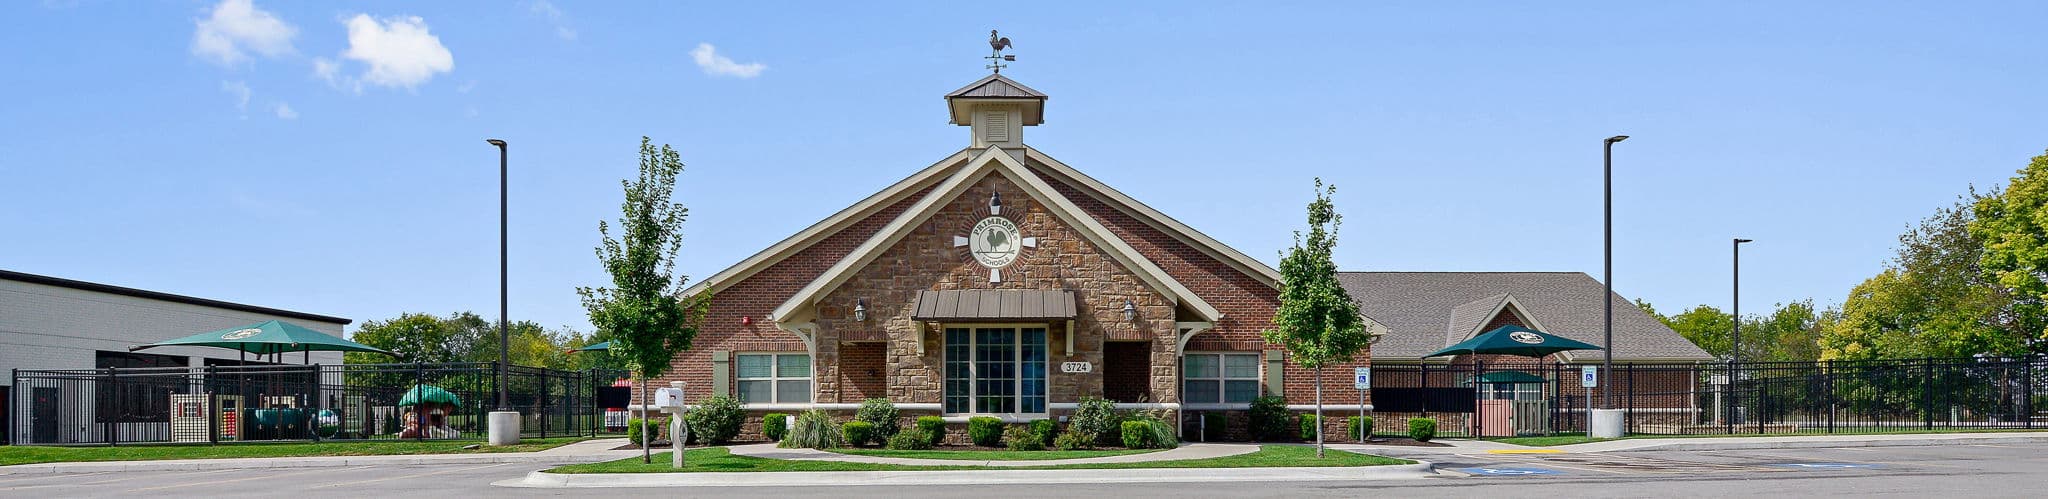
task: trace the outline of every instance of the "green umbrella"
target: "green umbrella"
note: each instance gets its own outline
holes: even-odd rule
[[[608,351],[610,348],[610,342],[606,341],[585,346],[580,348],[574,349],[571,351]]]
[[[431,385],[417,385],[407,392],[398,403],[397,407],[408,407],[418,405],[423,400],[427,403],[461,405],[459,397],[452,393],[440,387]]]
[[[282,321],[273,320],[255,324],[209,332],[150,344],[131,347],[130,351],[169,346],[202,346],[232,349],[260,355],[291,352],[330,351],[357,352],[371,352],[397,356],[390,352]]]
[[[1478,382],[1484,384],[1504,384],[1535,383],[1546,383],[1545,379],[1539,376],[1519,371],[1501,371],[1486,373],[1478,377]]]
[[[1501,354],[1531,357],[1541,357],[1562,351],[1575,350],[1599,350],[1600,347],[1518,326],[1508,325],[1482,334],[1424,356],[1429,357],[1474,354]]]

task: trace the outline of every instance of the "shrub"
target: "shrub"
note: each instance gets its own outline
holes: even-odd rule
[[[1096,397],[1084,397],[1079,400],[1077,410],[1069,417],[1069,431],[1106,438],[1116,435],[1119,430],[1119,419],[1112,401]]]
[[[1374,426],[1374,419],[1369,416],[1351,416],[1347,418],[1347,432],[1352,439],[1361,442],[1369,441],[1371,437],[1371,432]]]
[[[900,413],[891,401],[885,398],[872,398],[864,401],[856,412],[855,420],[867,422],[873,426],[878,441],[892,436],[900,432]]]
[[[943,417],[937,416],[923,416],[916,420],[916,427],[925,431],[929,440],[930,445],[935,447],[943,442],[947,430],[947,426]]]
[[[1039,442],[1041,448],[1053,446],[1053,442],[1057,435],[1057,426],[1055,422],[1048,419],[1031,421],[1028,426],[1034,436],[1038,438]]]
[[[1153,433],[1147,421],[1123,421],[1120,429],[1121,441],[1126,448],[1135,449],[1151,448],[1152,444]]]
[[[1058,435],[1054,442],[1054,447],[1061,450],[1076,450],[1092,448],[1099,437],[1095,435],[1076,431],[1070,427],[1068,431]]]
[[[1173,428],[1167,424],[1164,420],[1156,418],[1143,419],[1152,434],[1151,441],[1152,448],[1170,449],[1178,447],[1180,442],[1178,436],[1173,432]]]
[[[643,444],[641,431],[642,418],[632,418],[628,420],[627,431],[627,437],[630,443],[637,446]],[[654,432],[650,437],[650,441],[658,441],[663,439],[667,434],[668,418],[664,417],[648,421],[649,429]]]
[[[845,443],[849,446],[864,446],[877,437],[875,426],[867,421],[850,421],[841,426]]]
[[[1287,439],[1289,435],[1295,433],[1289,426],[1291,415],[1287,412],[1285,399],[1278,396],[1261,396],[1252,400],[1249,409],[1249,429],[1255,441],[1278,441]]]
[[[1005,429],[1003,437],[1008,449],[1012,451],[1041,451],[1045,449],[1042,437],[1031,427],[1037,425],[1015,425]]]
[[[986,447],[1000,447],[1002,434],[1004,430],[1004,425],[1000,419],[993,417],[982,416],[969,418],[968,436],[975,445]]]
[[[1206,412],[1201,414],[1202,428],[1202,436],[1205,441],[1219,441],[1224,439],[1227,434],[1227,415],[1222,412]]]
[[[1299,416],[1299,436],[1304,441],[1314,441],[1317,435],[1319,419],[1315,414],[1303,414]]]
[[[788,415],[781,413],[769,413],[764,415],[762,425],[764,437],[771,441],[780,441],[786,435],[788,428]]]
[[[812,409],[799,415],[779,446],[789,448],[831,449],[843,446],[839,429],[829,414],[821,410]]]
[[[711,445],[722,445],[728,443],[738,435],[744,423],[745,411],[736,399],[728,396],[715,396],[704,400],[697,409],[691,410],[686,416],[692,441],[699,438]]]
[[[933,440],[922,426],[913,426],[904,429],[895,435],[887,438],[885,448],[892,450],[930,450],[935,447]]]
[[[1437,422],[1432,418],[1412,418],[1408,420],[1409,434],[1415,440],[1421,442],[1426,442],[1434,438],[1436,434]]]

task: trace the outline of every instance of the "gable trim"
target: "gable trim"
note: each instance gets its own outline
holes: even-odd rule
[[[1047,167],[1048,171],[1112,207],[1172,237],[1193,248],[1277,289],[1282,279],[1276,269],[1210,237],[1053,158],[1034,148],[1025,147],[1027,157]]]
[[[1528,328],[1541,332],[1550,333],[1539,321],[1517,302],[1512,294],[1503,294],[1503,299],[1488,314],[1484,315],[1485,319],[1477,322],[1470,331],[1465,331],[1458,340],[1446,344],[1446,346],[1472,338],[1478,334],[1484,333],[1483,328],[1497,318],[1504,311],[1508,311],[1512,306],[1512,313],[1526,322]]]
[[[1082,211],[1000,148],[990,147],[969,161],[968,166],[958,171],[887,225],[775,309],[770,318],[778,322],[806,319],[813,304],[851,278],[856,270],[866,266],[936,213],[938,209],[954,200],[970,186],[990,174],[1000,174],[1007,177],[1028,194],[1042,201],[1052,213],[1168,299],[1187,306],[1208,321],[1220,320],[1222,314]]]
[[[946,177],[941,175],[966,161],[975,151],[971,149],[963,149],[800,231],[686,289],[682,295],[691,296],[707,291],[715,293],[747,278],[866,218],[876,212],[903,200],[920,189]]]

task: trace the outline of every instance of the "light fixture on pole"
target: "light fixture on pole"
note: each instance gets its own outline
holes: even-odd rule
[[[504,411],[509,410],[509,399],[508,395],[509,379],[507,365],[509,361],[508,266],[509,191],[508,186],[508,144],[502,139],[487,139],[487,143],[497,147],[500,151],[501,175],[501,240],[500,254],[501,286],[499,327],[498,396],[497,410]]]
[[[1612,409],[1611,380],[1613,353],[1612,333],[1613,311],[1612,244],[1612,152],[1614,144],[1630,138],[1626,135],[1617,135],[1604,140],[1603,168],[1604,186],[1604,241],[1603,278],[1606,288],[1603,297],[1604,308],[1603,323],[1603,361],[1600,384],[1602,395],[1602,408]]]

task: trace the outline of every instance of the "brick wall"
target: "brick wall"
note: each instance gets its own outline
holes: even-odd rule
[[[1151,360],[1151,342],[1106,342],[1103,369],[1104,398],[1119,402],[1155,401],[1150,392]]]

